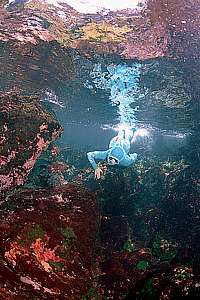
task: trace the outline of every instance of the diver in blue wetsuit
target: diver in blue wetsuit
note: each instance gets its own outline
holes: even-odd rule
[[[112,138],[109,144],[109,149],[105,151],[100,151],[88,152],[87,155],[88,159],[95,171],[95,177],[96,179],[100,179],[102,171],[100,167],[98,167],[96,161],[94,160],[107,160],[108,164],[113,166],[115,165],[127,167],[134,163],[137,158],[137,153],[129,154],[130,148],[130,144],[134,133],[132,129],[123,129],[118,132],[118,135]]]

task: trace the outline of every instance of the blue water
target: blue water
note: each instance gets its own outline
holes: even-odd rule
[[[116,133],[113,129],[117,128],[119,124],[125,123],[138,128],[146,128],[150,137],[137,139],[133,145],[131,151],[136,149],[139,153],[152,156],[159,155],[166,158],[188,143],[189,138],[193,133],[193,124],[198,116],[186,103],[176,109],[176,103],[172,107],[167,107],[163,101],[166,97],[161,93],[168,84],[168,78],[173,75],[172,82],[175,78],[179,82],[178,88],[185,88],[185,71],[181,64],[158,59],[153,62],[141,63],[133,61],[110,61],[98,63],[86,59],[74,51],[60,51],[58,46],[52,45],[35,47],[32,51],[32,56],[15,55],[9,46],[5,46],[1,49],[2,67],[8,70],[1,77],[1,89],[6,91],[18,87],[22,88],[26,94],[38,95],[42,103],[47,103],[65,129],[59,141],[62,147],[70,145],[83,151],[100,150],[106,149],[110,140]],[[162,101],[157,103],[151,102],[152,96],[152,90],[159,94]],[[69,56],[74,57],[73,65],[69,65]],[[54,52],[61,53],[61,58],[58,59]],[[151,64],[150,72],[146,75],[145,71]],[[176,95],[176,87],[172,86],[174,92]],[[62,68],[59,67],[62,59]],[[153,71],[158,68],[157,74]],[[192,94],[190,89],[188,95]],[[189,104],[193,104],[192,99]],[[19,76],[20,72],[23,77]]]
[[[58,119],[64,127],[64,132],[59,140],[63,147],[68,144],[85,151],[92,150],[102,150],[108,148],[109,140],[117,133],[114,131],[120,124],[146,129],[148,133],[148,137],[138,137],[132,145],[132,150],[136,150],[143,155],[145,153],[151,156],[156,155],[166,158],[175,152],[186,144],[192,132],[191,128],[184,118],[190,117],[190,111],[182,107],[178,109],[162,107],[162,103],[154,111],[154,106],[148,107],[148,102],[140,108],[141,99],[147,98],[148,89],[141,85],[141,71],[144,65],[133,62],[128,64],[124,63],[102,65],[96,63],[89,73],[87,79],[78,81],[75,87],[71,88],[64,86],[60,89],[56,100],[51,105]],[[174,118],[174,110],[177,117],[178,118]]]

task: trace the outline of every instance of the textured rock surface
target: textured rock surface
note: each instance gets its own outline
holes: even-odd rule
[[[158,22],[165,25],[171,38],[171,44],[168,45],[168,50],[172,57],[174,56],[181,57],[186,57],[191,59],[199,58],[198,50],[199,48],[199,42],[200,32],[199,28],[200,24],[199,13],[200,15],[200,9],[199,0],[193,0],[189,2],[186,0],[183,1],[181,0],[172,1],[174,0],[163,1],[157,0],[149,1],[148,10],[148,14],[150,18],[153,23]]]
[[[75,63],[73,59],[73,53],[68,49],[62,49],[58,43],[54,42],[50,43],[41,42],[37,45],[25,44],[18,43],[12,42],[2,42],[0,50],[0,86],[2,91],[22,90],[24,95],[40,95],[43,99],[47,97],[46,92],[51,93],[51,89],[56,89],[59,84],[61,84],[72,81],[76,78],[76,74]],[[51,94],[52,100],[56,101],[53,96]],[[5,68],[7,72],[4,72]]]
[[[105,54],[115,54],[124,58],[128,58],[147,59],[166,56],[174,57],[179,56],[196,56],[199,45],[199,4],[198,0],[194,0],[190,5],[185,1],[166,1],[156,0],[148,1],[146,5],[140,11],[131,10],[94,14],[83,14],[79,13],[66,4],[62,8],[62,17],[59,13],[60,10],[56,7],[40,1],[33,0],[9,12],[1,7],[1,33],[0,38],[4,41],[12,40],[18,42],[36,44],[38,40],[49,41],[55,40],[64,47],[69,47],[78,49],[88,57],[94,56],[94,53]]]
[[[61,134],[62,129],[58,122],[48,113],[44,111],[36,98],[34,99],[30,97],[24,97],[21,95],[9,93],[1,93],[0,98],[1,103],[0,112],[0,181],[0,190],[4,191],[16,186],[23,184],[26,178],[42,151],[47,148],[49,144]]]
[[[32,299],[34,295],[38,299],[80,299],[87,291],[92,284],[92,275],[93,255],[98,216],[98,209],[94,196],[83,189],[70,185],[65,185],[58,188],[35,190],[24,190],[9,196],[4,204],[1,205],[1,223],[0,227],[1,261],[1,283],[4,283],[4,287],[0,291],[1,298],[6,293],[11,293],[15,299],[24,293],[24,299]]]
[[[191,113],[192,97],[192,92],[188,78],[181,67],[180,61],[160,59],[158,60],[150,61],[143,63],[141,72],[140,85],[140,93],[138,96],[137,104],[140,108],[136,114],[139,119],[151,124],[160,128],[173,130],[175,129],[180,130],[184,128],[185,132],[192,128],[192,117]]]

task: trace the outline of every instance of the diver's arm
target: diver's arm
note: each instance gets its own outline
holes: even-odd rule
[[[97,164],[95,160],[102,160],[106,159],[108,153],[108,149],[107,151],[100,151],[88,152],[87,155],[88,159],[92,166],[94,170],[97,168]]]

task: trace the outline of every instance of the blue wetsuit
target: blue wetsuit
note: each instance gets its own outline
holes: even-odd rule
[[[106,158],[109,165],[109,158],[113,158],[117,160],[118,161],[118,165],[121,166],[127,167],[134,163],[137,158],[137,153],[129,154],[130,148],[130,144],[133,137],[133,130],[127,129],[119,131],[118,135],[111,139],[109,145],[109,149],[105,151],[100,151],[88,152],[87,155],[89,161],[94,169],[96,169],[97,165],[96,161],[94,160],[106,160]]]

